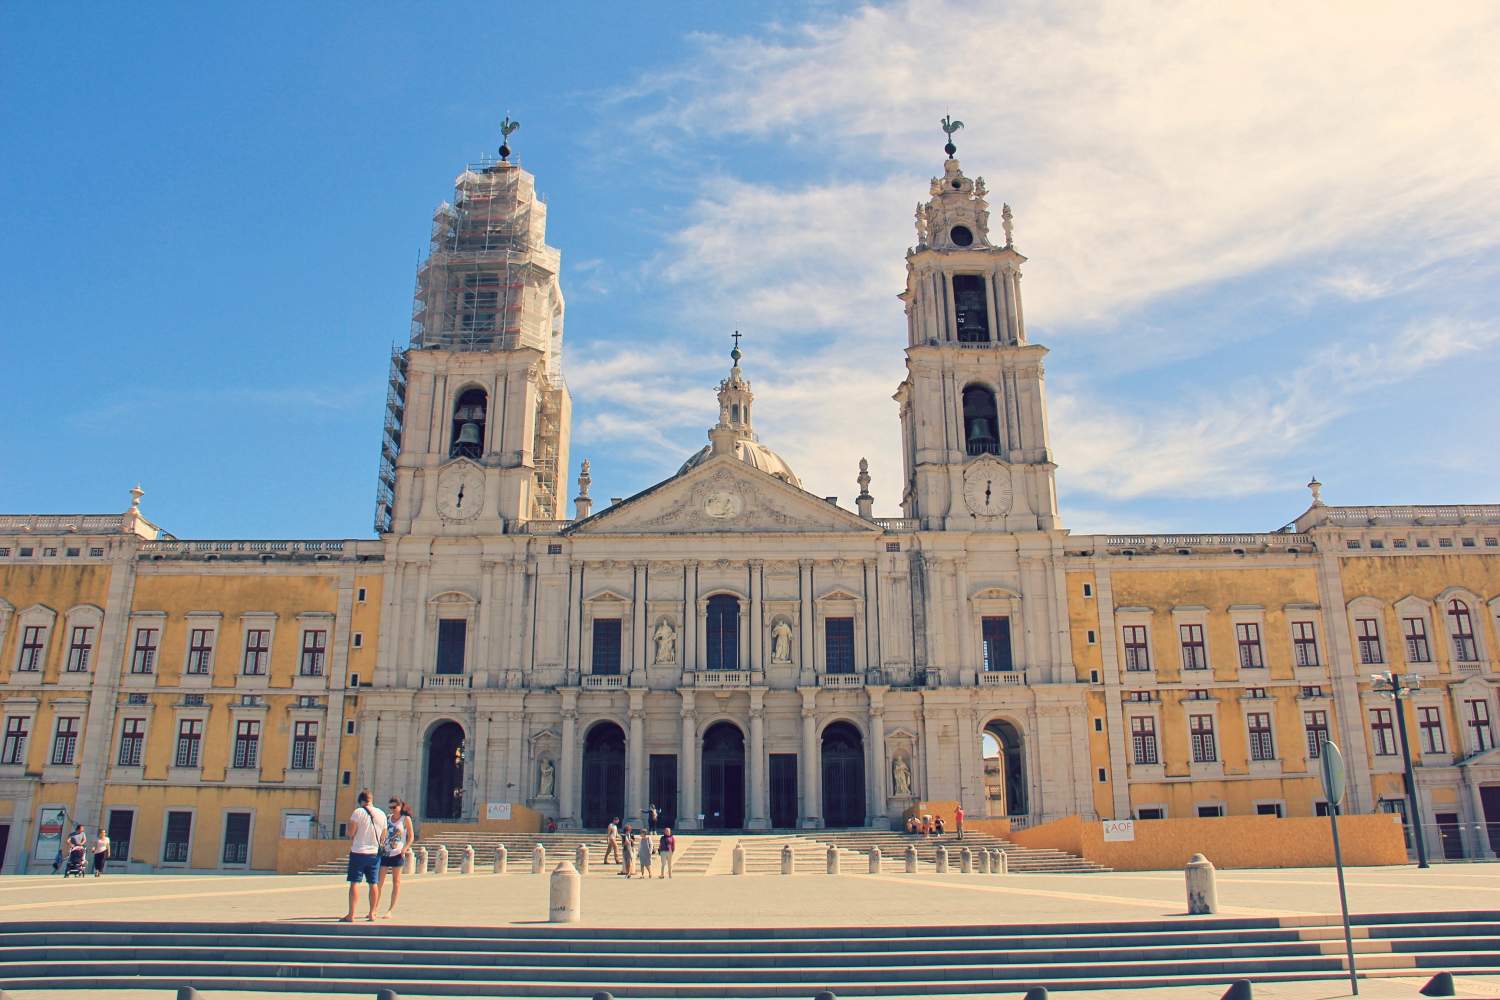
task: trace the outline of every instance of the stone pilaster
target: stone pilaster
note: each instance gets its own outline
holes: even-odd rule
[[[802,722],[802,814],[801,826],[806,829],[814,829],[822,826],[821,805],[821,775],[816,704],[818,689],[814,687],[800,687],[799,692],[802,698],[801,718]]]

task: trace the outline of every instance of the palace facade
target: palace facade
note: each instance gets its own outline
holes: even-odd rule
[[[6,872],[50,865],[57,827],[78,822],[110,829],[120,863],[135,868],[271,869],[279,836],[337,832],[360,786],[405,796],[429,820],[470,821],[520,803],[568,828],[597,827],[657,805],[678,829],[884,826],[921,801],[961,801],[971,815],[1008,816],[1016,826],[1064,817],[1135,818],[1322,812],[1317,747],[1329,737],[1346,750],[1352,811],[1405,811],[1400,738],[1415,756],[1417,796],[1435,853],[1491,855],[1486,823],[1500,824],[1500,756],[1495,750],[1500,674],[1500,505],[1332,507],[1320,499],[1280,531],[1227,535],[1072,535],[1058,516],[1041,347],[1028,339],[1009,207],[992,234],[986,187],[950,155],[918,210],[904,293],[907,376],[894,390],[904,474],[900,518],[876,518],[864,468],[853,510],[812,494],[754,430],[755,398],[737,346],[718,392],[718,423],[673,477],[595,512],[585,462],[571,520],[564,507],[572,406],[561,368],[565,303],[532,176],[504,160],[468,167],[434,217],[431,250],[419,273],[411,343],[392,357],[374,540],[178,540],[145,518],[137,489],[125,514],[0,516],[0,858]],[[1422,680],[1400,719],[1370,677],[1384,670]]]

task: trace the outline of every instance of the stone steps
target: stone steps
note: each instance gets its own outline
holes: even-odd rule
[[[9,922],[0,931],[0,980],[9,990],[122,988],[163,989],[189,984],[200,989],[372,993],[383,987],[410,994],[500,997],[577,997],[605,988],[622,998],[700,998],[807,997],[824,988],[849,997],[1012,993],[1038,984],[1054,990],[1209,985],[1220,987],[1238,977],[1264,983],[1342,978],[1342,939],[1335,917],[1320,918],[1199,918],[1069,925],[640,930],[568,927],[518,928],[309,925],[292,928],[284,923]],[[1357,961],[1366,976],[1424,975],[1440,970],[1487,975],[1500,968],[1500,911],[1355,916]]]

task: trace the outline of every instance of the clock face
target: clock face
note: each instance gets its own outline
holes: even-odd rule
[[[1012,500],[1012,491],[1009,470],[999,462],[986,461],[975,464],[965,471],[964,488],[964,498],[970,512],[980,517],[1004,515],[1010,511]]]
[[[483,506],[484,492],[484,476],[480,469],[468,463],[462,462],[445,469],[439,476],[438,493],[438,512],[443,517],[452,520],[467,520],[477,515]]]

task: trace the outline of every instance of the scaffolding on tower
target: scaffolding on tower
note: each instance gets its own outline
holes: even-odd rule
[[[393,346],[390,361],[378,477],[374,529],[380,535],[393,530],[394,512],[394,494],[396,482],[396,462],[400,449],[404,418],[408,358],[406,350]]]

